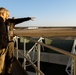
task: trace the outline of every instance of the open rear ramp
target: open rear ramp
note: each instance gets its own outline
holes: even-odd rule
[[[19,61],[15,58],[14,58],[12,70],[12,75],[28,75],[26,71],[24,70]]]

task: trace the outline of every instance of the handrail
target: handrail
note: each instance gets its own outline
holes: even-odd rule
[[[27,62],[28,60],[30,64],[34,67],[36,71],[40,73],[41,75],[45,75],[42,71],[37,68],[35,64],[34,64],[27,58],[25,57],[27,56],[24,56],[22,52],[19,50],[18,51],[22,56],[27,59]],[[16,50],[17,50],[17,49],[16,48]]]
[[[71,57],[74,59],[74,75],[76,75],[76,55],[66,51],[52,46],[47,45],[43,43],[39,42],[36,41],[31,39],[31,38],[26,37],[27,39],[33,42],[37,42],[36,43],[46,47],[53,50],[63,54]]]
[[[63,54],[71,57],[74,58],[76,55],[64,50],[57,48],[53,46],[50,46],[40,42],[36,42],[38,41],[32,39],[28,37],[25,37],[32,42],[35,42],[41,45],[53,50]]]
[[[36,42],[32,47],[27,53],[27,55],[31,52],[33,48],[36,48],[34,47],[38,44]],[[41,37],[38,41],[38,42],[44,38]]]
[[[73,65],[74,61],[73,58],[69,58],[65,71],[69,74],[67,75],[73,75],[73,71],[74,67],[73,69],[74,63]],[[75,54],[75,49],[76,43],[76,39],[74,39],[74,40],[71,53],[74,54]],[[71,67],[70,69],[69,71],[69,67]]]
[[[39,71],[40,71],[40,61],[39,60],[40,58],[39,59],[40,55],[37,56],[38,57],[37,66],[38,68],[37,68],[38,70],[35,69],[37,74],[37,75],[40,75],[40,72]],[[18,60],[18,53],[19,51],[18,51],[18,36],[16,36],[16,49],[17,51],[16,52],[17,52],[16,58],[17,57]],[[24,69],[27,69],[25,67],[26,60],[29,60],[24,58]],[[26,50],[24,46],[24,57],[26,54],[25,52],[26,52],[25,50]],[[41,41],[44,38],[40,37],[40,39],[38,41]],[[38,48],[38,54],[40,53]],[[25,40],[24,41],[25,42],[24,45],[25,46],[25,44],[26,43]],[[35,46],[37,43],[35,43]],[[41,75],[43,75],[42,73]],[[27,56],[26,56],[27,59]],[[31,63],[30,63],[31,66]],[[25,39],[25,38],[24,38]],[[39,47],[38,47],[39,48]],[[31,62],[31,61],[30,61]],[[38,70],[39,70],[39,71]]]
[[[27,39],[31,41],[32,42],[34,42],[48,48],[58,52],[71,57],[74,59],[74,75],[76,75],[76,55],[62,49],[61,49],[48,45],[45,44],[32,39],[29,37],[24,37]],[[43,72],[39,70],[36,66],[37,65],[35,65],[30,61],[22,54],[21,55],[29,61],[31,65],[35,68],[38,73],[39,71],[41,75],[44,75],[44,73],[41,73]],[[21,53],[20,50],[19,53]]]

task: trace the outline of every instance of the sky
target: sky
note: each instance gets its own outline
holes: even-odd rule
[[[15,26],[23,27],[21,26],[26,27],[32,26],[51,27],[69,27],[67,26],[72,27],[76,27],[76,0],[0,0],[0,7],[4,7],[9,10],[10,14],[10,18],[13,17],[19,18],[30,17],[35,17],[34,21],[28,21],[21,23]]]

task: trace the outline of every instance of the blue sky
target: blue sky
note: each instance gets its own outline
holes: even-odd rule
[[[37,18],[33,21],[29,21],[18,24],[17,26],[43,26],[41,27],[47,26],[51,26],[49,27],[56,26],[54,27],[61,26],[59,27],[64,26],[69,26],[76,27],[76,0],[0,0],[0,6],[3,7],[7,8],[8,9],[10,13],[10,17],[14,17],[13,16],[17,18],[28,17],[35,17]]]

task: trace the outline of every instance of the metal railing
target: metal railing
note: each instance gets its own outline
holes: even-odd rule
[[[65,69],[68,74],[69,75],[73,75],[74,63],[73,65],[74,61],[73,58],[69,57],[69,60],[67,64],[66,69]],[[71,53],[76,55],[76,49],[75,51],[76,43],[76,39],[74,39],[74,40]]]
[[[60,49],[49,45],[43,44],[45,43],[38,42],[35,40],[30,39],[32,38],[26,38],[33,42],[35,42],[43,46],[53,50],[63,54],[72,58],[74,63],[73,62],[74,67],[73,65],[73,72],[72,70],[73,73],[71,74],[76,75],[76,55],[65,50]]]
[[[17,35],[15,40],[16,42],[16,58],[18,59],[19,58],[19,54],[23,57],[24,61],[24,65],[23,66],[26,71],[26,59],[30,64],[30,66],[31,64],[34,68],[36,72],[36,75],[45,75],[40,69],[40,44],[38,44],[38,46],[36,42],[31,49],[26,53],[26,38],[24,36],[24,47],[23,54],[18,48],[18,37]],[[37,66],[30,60],[26,57],[30,54],[29,53],[33,50],[33,48],[37,45],[38,49],[37,47],[38,51],[37,49]],[[38,42],[42,42],[42,38],[43,40],[42,36],[38,41]]]
[[[31,41],[31,42],[33,42],[39,45],[40,48],[40,45],[44,46],[43,46],[63,54],[70,57],[74,60],[73,66],[74,65],[73,68],[74,68],[73,71],[74,72],[73,75],[76,75],[76,55],[64,50],[48,45],[45,44],[27,37],[22,37]],[[44,75],[44,73],[40,71],[40,65],[38,66],[38,68],[36,67],[36,65],[34,64],[31,61],[27,59],[27,57],[23,55],[18,49],[18,47],[16,47],[17,51],[19,51],[17,52],[17,59],[18,59],[18,52],[25,58],[26,58],[26,60],[28,60],[30,63],[35,68],[36,72],[37,75]],[[38,61],[40,61],[40,57],[39,56],[41,55],[39,54],[40,52],[38,53],[38,57],[39,57]],[[17,46],[19,45],[17,44]],[[40,51],[40,50],[39,50]],[[39,64],[39,63],[38,63]]]

